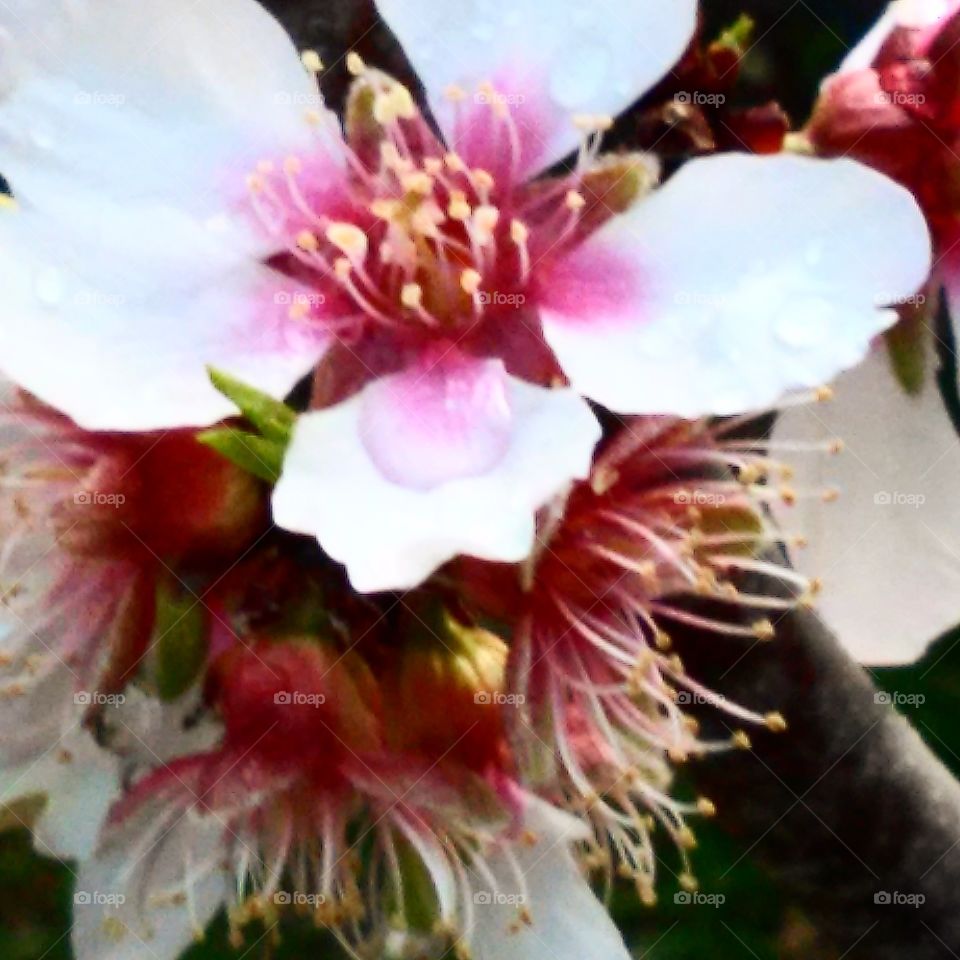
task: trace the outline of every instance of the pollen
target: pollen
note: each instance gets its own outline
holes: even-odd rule
[[[571,190],[566,194],[565,201],[565,205],[572,211],[578,211],[582,209],[586,206],[586,200],[582,193],[575,190]]]
[[[329,226],[326,232],[326,237],[328,241],[346,255],[357,260],[362,260],[367,254],[369,242],[366,234],[359,228],[353,224],[345,223],[334,223]]]
[[[378,123],[384,126],[394,123],[400,119],[409,120],[415,117],[417,112],[415,103],[411,93],[402,83],[391,83],[388,89],[378,93],[374,101],[373,114]]]
[[[400,299],[403,306],[409,309],[415,310],[421,307],[423,299],[423,289],[418,283],[408,283],[402,287]]]
[[[361,77],[366,71],[366,64],[360,55],[351,50],[346,57],[346,66],[349,73],[355,77]]]
[[[529,228],[520,220],[514,218],[511,222],[510,232],[511,240],[518,246],[525,244],[529,238]]]
[[[472,215],[472,208],[468,202],[465,194],[460,191],[455,191],[451,194],[451,198],[448,207],[448,214],[450,218],[456,221],[465,221]]]
[[[296,243],[299,248],[306,252],[316,252],[319,248],[319,241],[316,235],[312,232],[308,230],[303,230],[296,236]]]
[[[781,713],[777,712],[771,712],[766,715],[765,720],[767,728],[773,732],[778,733],[785,732],[788,728],[787,722]]]
[[[306,69],[313,74],[320,74],[324,69],[324,65],[319,55],[315,50],[308,49],[301,52],[301,61]]]
[[[478,292],[482,279],[481,274],[474,269],[470,268],[463,271],[460,278],[460,285],[464,292],[473,297]]]

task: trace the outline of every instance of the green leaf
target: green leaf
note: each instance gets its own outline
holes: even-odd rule
[[[156,621],[153,643],[153,668],[158,694],[165,701],[175,700],[189,689],[201,674],[207,658],[209,634],[209,624],[205,608],[199,599],[168,580],[160,583],[157,590]]]
[[[925,307],[920,303],[900,308],[900,320],[884,334],[889,359],[894,373],[899,383],[906,393],[912,396],[919,394],[923,387],[927,371],[926,354],[924,338],[930,335],[926,320]]]
[[[242,469],[272,485],[277,483],[281,473],[286,444],[267,439],[252,433],[231,427],[211,429],[198,435],[198,441],[213,449]]]
[[[287,405],[217,369],[208,368],[210,378],[215,388],[234,403],[247,420],[267,439],[285,445],[289,443],[292,430],[296,422],[296,413]]]

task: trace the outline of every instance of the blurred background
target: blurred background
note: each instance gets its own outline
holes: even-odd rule
[[[636,956],[667,960],[692,960],[708,956],[720,960],[841,960],[819,948],[811,925],[751,861],[748,841],[731,838],[709,823],[697,825],[700,847],[693,856],[701,886],[716,901],[710,905],[684,904],[667,868],[663,872],[659,907],[642,909],[629,889],[614,895],[614,912]],[[820,79],[832,69],[881,12],[884,3],[869,0],[704,0],[711,37],[745,11],[756,20],[755,42],[747,59],[739,98],[746,103],[778,98],[797,125],[803,122],[813,102]],[[4,960],[69,960],[69,937],[73,876],[70,868],[35,856],[27,832],[15,829],[0,833],[0,957]],[[900,708],[931,747],[954,772],[960,775],[960,634],[944,637],[922,663],[908,669],[875,672],[879,686],[896,694]],[[229,947],[222,924],[188,954],[190,960],[225,958],[339,958],[337,947],[306,925],[285,935],[282,944],[252,928],[246,944],[238,951]]]

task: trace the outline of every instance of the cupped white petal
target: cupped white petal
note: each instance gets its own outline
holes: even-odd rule
[[[327,130],[337,126],[319,102],[316,83],[301,64],[293,44],[278,23],[254,0],[210,0],[199,5],[185,0],[67,0],[39,3],[14,0],[0,8],[0,154],[3,172],[16,194],[51,217],[60,217],[60,197],[81,194],[136,205],[152,201],[192,213],[199,221],[230,222],[223,241],[238,244],[248,239],[245,178],[261,159],[318,149],[317,132],[304,118],[307,110],[325,118]]]
[[[91,854],[110,807],[120,794],[119,763],[110,753],[99,746],[91,735],[79,726],[80,716],[78,711],[75,719],[77,726],[56,738],[42,754],[12,767],[0,767],[0,805],[9,806],[30,798],[43,798],[42,810],[32,826],[36,849],[46,855],[66,859],[83,859]]]
[[[448,358],[427,369],[419,367],[369,385],[358,395],[335,407],[301,417],[272,500],[276,522],[287,530],[315,536],[333,558],[345,564],[354,587],[364,592],[413,588],[445,562],[462,553],[490,560],[517,562],[527,557],[534,543],[536,511],[574,479],[586,476],[601,428],[586,403],[570,390],[545,390],[506,375],[501,362]]]
[[[780,415],[774,438],[791,442],[842,439],[846,450],[837,458],[817,454],[791,455],[798,488],[836,487],[841,494],[837,505],[825,505],[816,498],[777,509],[783,527],[804,534],[809,546],[792,552],[792,560],[803,571],[824,581],[818,609],[846,649],[861,662],[873,665],[907,664],[919,658],[934,639],[960,621],[960,512],[957,508],[957,486],[960,475],[960,442],[943,403],[935,378],[933,348],[928,344],[928,368],[923,390],[911,397],[894,376],[886,349],[880,344],[862,365],[839,378],[834,401],[794,408]]]
[[[76,960],[141,960],[144,956],[160,960],[174,960],[198,938],[226,897],[228,888],[223,866],[225,825],[214,816],[202,816],[158,803],[149,805],[120,824],[108,827],[95,854],[81,863],[74,892],[72,943]]]
[[[143,430],[209,424],[236,411],[209,383],[206,365],[217,367],[272,395],[283,396],[313,365],[326,349],[327,339],[320,329],[290,316],[291,302],[303,292],[300,285],[253,261],[238,261],[183,215],[158,209],[148,225],[139,223],[138,212],[102,205],[90,236],[57,232],[52,222],[31,210],[0,211],[0,285],[4,289],[0,316],[0,371],[89,430]]]
[[[524,823],[536,838],[535,842],[516,846],[509,857],[505,852],[493,853],[488,862],[498,889],[486,890],[490,880],[478,874],[474,879],[475,887],[487,896],[474,897],[473,926],[465,935],[474,960],[627,960],[630,955],[619,932],[605,909],[595,896],[572,855],[571,844],[582,838],[582,824],[532,800]],[[529,923],[522,922],[518,916],[518,905],[529,914]]]
[[[490,94],[480,90],[479,84],[491,81],[500,104],[510,110],[523,139],[529,138],[528,174],[554,163],[578,144],[578,134],[570,120],[574,114],[615,115],[648,90],[678,61],[695,30],[697,10],[696,0],[637,0],[627,4],[604,0],[586,4],[569,0],[456,0],[440,5],[424,0],[376,0],[381,14],[399,39],[424,84],[435,115],[455,150],[458,136],[470,133],[471,119],[491,109]],[[458,112],[443,95],[451,84],[466,90],[469,99],[458,108],[466,123],[457,123]]]
[[[545,277],[541,296],[544,333],[575,389],[620,413],[681,415],[728,414],[773,404],[786,390],[819,385],[862,359],[872,338],[895,320],[895,313],[884,306],[910,296],[922,286],[930,268],[930,240],[925,220],[911,195],[886,177],[850,160],[827,161],[794,156],[758,157],[732,154],[691,162],[652,197],[609,223]]]

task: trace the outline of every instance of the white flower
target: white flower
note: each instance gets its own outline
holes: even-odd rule
[[[0,220],[0,275],[7,300],[0,321],[0,369],[87,427],[132,430],[213,422],[230,410],[205,380],[208,363],[275,395],[315,370],[314,410],[298,428],[274,501],[278,524],[315,536],[363,591],[409,588],[458,552],[514,562],[532,550],[535,511],[585,473],[600,429],[583,396],[621,413],[728,414],[772,403],[787,389],[815,385],[856,363],[893,317],[877,296],[907,296],[921,284],[930,266],[927,230],[911,196],[888,180],[851,162],[728,156],[692,162],[649,200],[638,203],[656,175],[640,158],[597,161],[601,131],[676,62],[695,31],[696,0],[485,4],[384,0],[378,7],[418,71],[444,140],[437,140],[405,88],[351,56],[354,86],[347,142],[279,26],[250,0],[76,3],[50,26],[52,3],[36,8],[21,1],[0,11],[0,25],[14,51],[0,106],[0,144],[19,209]],[[579,160],[568,172],[531,183],[579,143]]]

